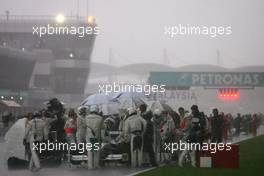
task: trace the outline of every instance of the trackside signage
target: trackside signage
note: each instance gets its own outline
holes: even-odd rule
[[[180,86],[192,86],[215,87],[263,87],[264,85],[264,72],[152,72],[150,73],[149,82],[151,84],[156,84],[158,85],[163,84],[167,86],[175,87]]]

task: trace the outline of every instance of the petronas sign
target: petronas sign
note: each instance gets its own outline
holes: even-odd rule
[[[263,87],[264,85],[264,72],[152,72],[150,73],[149,82],[150,84],[165,85],[169,87],[193,87],[197,86],[206,87]]]

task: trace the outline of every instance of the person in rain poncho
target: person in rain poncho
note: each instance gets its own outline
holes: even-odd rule
[[[127,109],[120,109],[120,121],[118,129],[121,133],[115,140],[117,141],[115,142],[122,143],[128,142],[125,140],[125,129],[124,131],[125,127],[125,123],[128,117],[128,113]]]
[[[29,167],[29,169],[33,171],[35,170],[39,170],[40,168],[39,151],[38,151],[35,149],[33,144],[36,144],[36,147],[38,143],[45,142],[47,139],[48,141],[48,130],[46,124],[42,118],[40,113],[36,112],[33,117],[34,117],[27,125],[25,132],[24,140],[23,140],[25,144],[28,141],[30,145],[31,153],[31,157]]]
[[[128,118],[125,122],[125,138],[129,141],[130,141],[131,161],[131,167],[138,167],[142,165],[143,155],[143,135],[145,131],[146,127],[146,122],[141,116],[137,114],[137,111],[133,108],[129,108],[128,111]]]
[[[5,156],[6,160],[7,160],[12,157],[14,157],[23,160],[29,160],[28,155],[27,155],[25,146],[23,144],[23,139],[25,135],[25,129],[28,120],[26,116],[25,118],[19,119],[7,132],[4,137],[6,144],[6,149]]]
[[[23,142],[25,149],[25,156],[26,160],[30,160],[31,156],[31,152],[29,140],[28,141],[27,139],[26,144],[24,140]],[[33,113],[28,113],[25,117],[25,121],[23,135],[22,140],[25,135],[25,130],[28,124],[33,118]]]
[[[86,106],[82,106],[78,108],[77,126],[76,138],[77,142],[78,143],[82,143],[86,142],[86,124],[85,119],[87,115],[87,108]]]
[[[153,112],[153,118],[151,120],[154,126],[154,149],[156,156],[157,161],[161,161],[161,150],[160,150],[162,145],[161,142],[161,138],[160,127],[163,122],[162,114],[161,110],[157,108]]]
[[[162,123],[160,125],[160,131],[162,143],[163,148],[165,144],[166,143],[170,143],[174,142],[175,134],[175,124],[173,119],[168,112],[163,112],[163,116],[162,114],[163,119]],[[170,162],[172,156],[171,153],[165,152],[163,152],[161,156],[162,156],[162,161],[168,163]]]
[[[102,139],[102,131],[104,127],[103,118],[103,117],[99,115],[99,109],[97,105],[92,105],[90,108],[90,113],[86,118],[85,120],[86,124],[86,142],[92,144],[92,150],[88,150],[88,169],[93,169],[101,167],[99,165],[100,158],[99,151]]]
[[[189,114],[185,113],[184,117],[183,115],[180,123],[180,131],[181,131],[183,136],[182,137],[181,141],[187,143],[187,139],[189,136],[191,131],[192,125],[192,116]],[[179,166],[183,167],[183,162],[185,158],[184,158],[188,151],[189,150],[185,150],[181,152],[179,156],[178,162]]]

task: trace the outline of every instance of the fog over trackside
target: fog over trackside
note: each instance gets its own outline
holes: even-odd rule
[[[225,67],[238,67],[248,65],[264,65],[263,56],[264,36],[263,32],[264,24],[263,18],[264,14],[264,1],[260,0],[163,0],[79,0],[79,8],[77,0],[22,0],[1,0],[0,13],[4,15],[6,10],[9,10],[11,15],[55,15],[59,12],[68,15],[76,16],[79,9],[79,15],[83,16],[88,14],[95,16],[100,27],[100,33],[96,40],[92,58],[93,62],[103,62],[108,63],[110,58],[112,65],[119,65],[146,62],[169,64],[173,66],[179,66],[193,64],[219,64]],[[167,26],[178,26],[178,24],[196,26],[231,26],[232,34],[215,37],[200,35],[181,35],[171,38],[164,34],[164,28]]]

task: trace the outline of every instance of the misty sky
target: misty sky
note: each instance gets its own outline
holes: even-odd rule
[[[163,51],[166,47],[168,57],[172,66],[179,66],[189,64],[216,64],[217,49],[219,49],[223,66],[228,67],[233,67],[247,65],[264,65],[264,1],[262,0],[89,0],[89,14],[95,16],[98,24],[101,30],[101,34],[97,37],[93,54],[92,60],[96,62],[104,62],[108,63],[109,53],[109,48],[112,48],[113,54],[113,60],[112,64],[117,65],[145,62],[163,63]],[[77,15],[77,0],[0,0],[0,14],[4,14],[5,10],[9,10],[11,14],[22,15],[55,15],[59,12],[69,15]],[[181,36],[170,38],[164,34],[164,27],[178,25],[183,24],[206,26],[232,26],[232,35],[213,38],[206,36]],[[86,15],[86,0],[80,0],[79,15]]]

